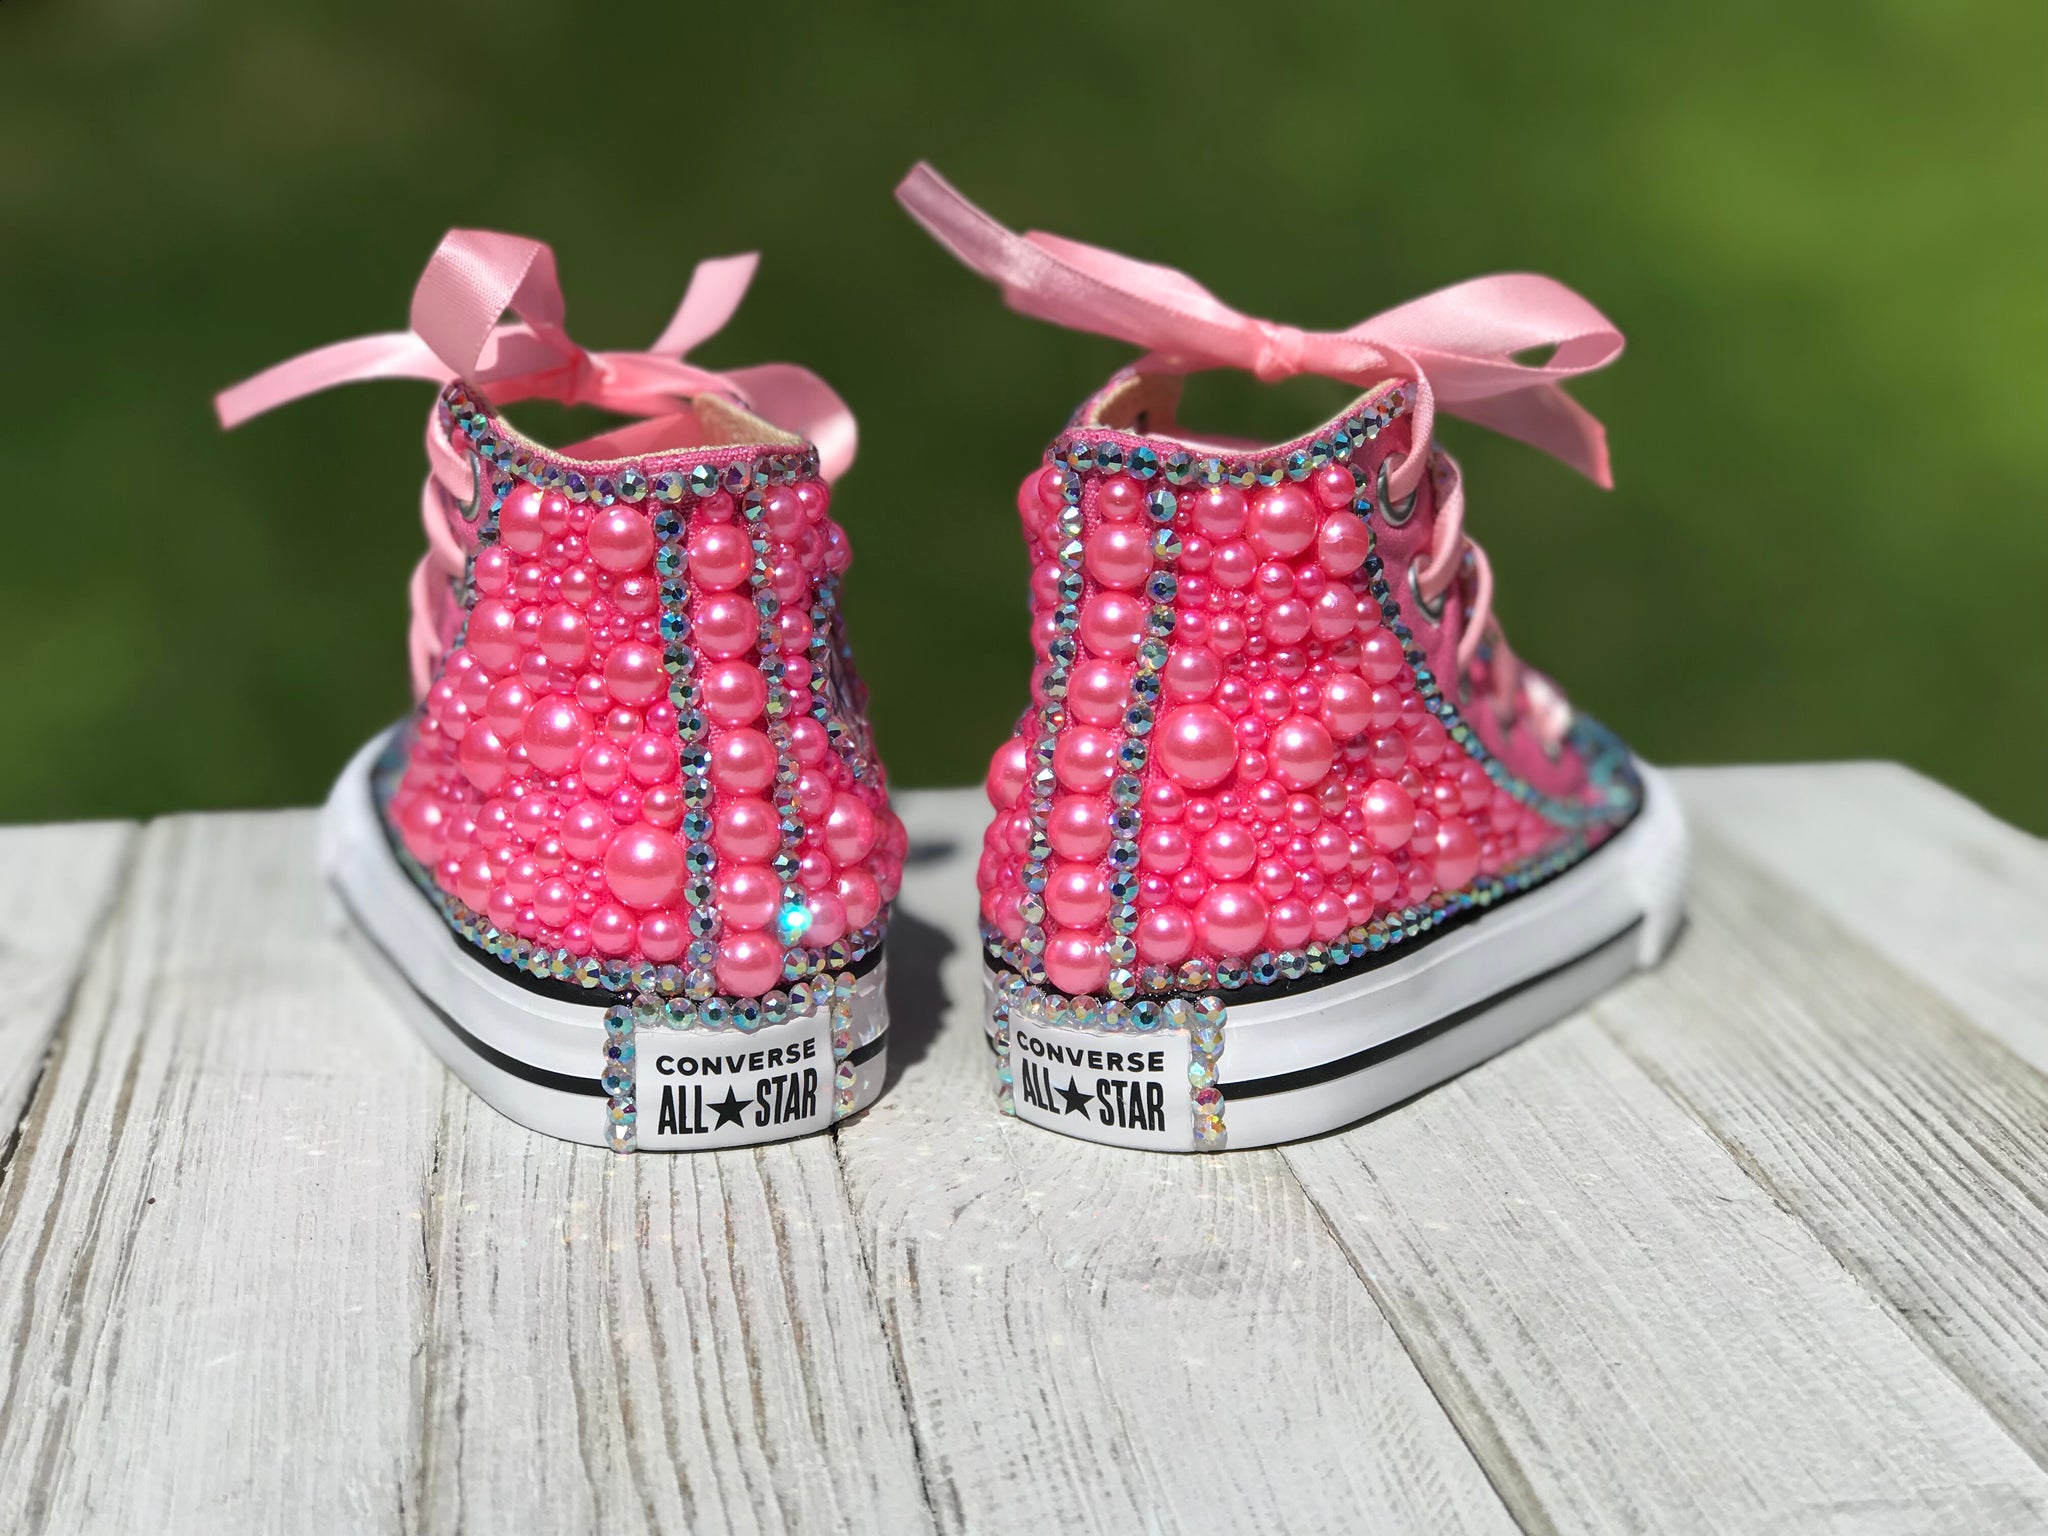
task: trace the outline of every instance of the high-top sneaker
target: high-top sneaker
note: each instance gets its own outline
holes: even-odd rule
[[[433,1049],[488,1102],[535,1130],[623,1150],[683,1150],[768,1141],[819,1130],[874,1099],[884,1077],[883,933],[906,847],[869,734],[837,607],[849,545],[829,515],[827,479],[852,459],[853,419],[819,378],[785,364],[714,374],[680,359],[730,317],[753,273],[751,255],[700,265],[675,319],[650,353],[589,353],[566,335],[552,253],[545,245],[482,231],[452,231],[419,281],[410,331],[341,343],[281,365],[219,398],[224,425],[335,382],[417,376],[443,384],[427,423],[426,554],[412,582],[411,658],[418,709],[363,749],[338,781],[321,820],[322,865],[375,953],[425,1005],[410,1012]],[[533,398],[598,406],[636,420],[560,452],[531,441],[500,413],[507,403]]]
[[[1338,335],[1306,333],[1237,314],[1182,274],[1044,234],[1013,235],[920,166],[897,194],[922,224],[1022,312],[1139,344],[1149,354],[1086,401],[1023,484],[1017,502],[1032,563],[1033,702],[989,769],[993,813],[979,867],[988,1017],[1001,1107],[1034,1123],[1093,1140],[1173,1152],[1255,1146],[1326,1132],[1396,1103],[1510,1045],[1663,953],[1678,923],[1686,836],[1674,794],[1621,744],[1510,653],[1493,619],[1486,557],[1465,535],[1458,469],[1432,440],[1438,408],[1536,443],[1607,484],[1602,432],[1557,384],[1616,356],[1622,338],[1594,308],[1547,278],[1496,276],[1431,295]],[[1338,378],[1363,391],[1343,414],[1296,440],[1268,446],[1194,436],[1174,419],[1182,374],[1211,366]],[[1512,360],[1534,348],[1555,349],[1540,367]]]

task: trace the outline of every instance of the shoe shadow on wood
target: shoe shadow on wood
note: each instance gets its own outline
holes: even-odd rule
[[[888,1060],[883,1092],[892,1091],[906,1067],[925,1056],[935,1038],[949,1003],[942,979],[943,964],[956,945],[943,931],[899,906],[892,917],[887,942],[888,967],[886,991],[890,1022]]]

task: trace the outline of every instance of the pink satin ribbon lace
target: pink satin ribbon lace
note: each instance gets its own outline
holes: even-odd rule
[[[687,362],[687,353],[722,329],[738,309],[759,260],[751,253],[700,262],[671,321],[647,352],[592,352],[570,337],[553,251],[543,242],[490,231],[457,229],[444,236],[415,287],[408,329],[345,340],[289,359],[218,394],[217,417],[227,429],[290,401],[340,384],[386,378],[424,379],[442,386],[457,379],[479,388],[496,407],[534,398],[591,406],[646,420],[676,415],[696,396],[713,393],[734,399],[770,423],[816,444],[824,476],[834,479],[852,465],[858,442],[853,413],[821,377],[796,365],[774,363],[718,372]],[[438,498],[467,496],[466,469],[446,449],[430,413],[428,436],[430,468],[422,507],[431,550],[412,578],[414,690],[423,694],[441,645],[433,573],[460,574],[463,559]]]
[[[1428,465],[1436,409],[1531,443],[1607,487],[1612,486],[1604,428],[1559,387],[1566,381],[1609,364],[1624,347],[1620,331],[1589,302],[1553,279],[1533,274],[1498,274],[1447,287],[1336,332],[1305,331],[1242,314],[1178,271],[1042,232],[1014,233],[971,203],[928,165],[919,163],[897,189],[897,198],[935,238],[969,268],[997,284],[1011,308],[1062,326],[1117,338],[1146,349],[1138,369],[1160,373],[1239,368],[1269,382],[1305,373],[1366,387],[1398,377],[1415,381],[1412,449],[1389,475],[1389,492],[1399,502],[1414,494]],[[1492,625],[1492,579],[1482,550],[1463,535],[1463,495],[1455,465],[1439,452],[1435,460],[1445,466],[1430,557],[1416,572],[1418,590],[1432,606],[1447,593],[1471,551],[1474,581],[1458,658],[1461,672],[1472,664]],[[1502,642],[1491,659],[1497,703],[1512,699],[1521,671]],[[1536,715],[1555,718],[1562,705],[1547,683],[1530,688]],[[1518,362],[1519,353],[1547,352],[1540,365]]]

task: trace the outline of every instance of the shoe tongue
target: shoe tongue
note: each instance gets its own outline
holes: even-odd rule
[[[702,446],[705,433],[694,412],[683,411],[627,424],[566,447],[561,452],[564,457],[587,459],[615,459]]]

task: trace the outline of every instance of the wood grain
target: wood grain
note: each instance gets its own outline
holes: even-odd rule
[[[310,817],[288,815],[170,820],[147,829],[136,874],[26,1124],[0,1242],[0,1530],[346,1531],[520,1528],[916,1530],[927,1522],[904,1415],[825,1143],[699,1158],[620,1160],[520,1131],[475,1101],[439,1068],[330,930],[312,866]]]
[[[1678,777],[1690,813],[1816,908],[1884,954],[1895,966],[1943,997],[2040,1071],[2048,1072],[2048,844],[1998,820],[1963,797],[1894,763],[1855,763],[1681,771]]]
[[[0,828],[0,1176],[15,1145],[15,1132],[46,1059],[48,1044],[71,1002],[89,948],[118,889],[135,828],[124,822]]]
[[[1990,1408],[2039,1463],[2048,1464],[2048,1139],[2048,1081],[1945,1000],[1705,832],[1691,895],[1693,932],[1663,972],[1595,1006],[1595,1015],[1620,1046],[1699,1120],[1779,1202],[1813,1229],[1837,1260]],[[2033,948],[2008,911],[1986,902],[1978,918],[2012,953]]]
[[[890,960],[899,1019],[944,1008],[945,1021],[890,1094],[840,1134],[839,1145],[862,1237],[918,1429],[929,1490],[944,1529],[967,1531],[1512,1531],[1513,1523],[1284,1164],[1271,1152],[1191,1159],[1134,1154],[1059,1137],[996,1114],[990,1103],[991,1059],[981,1038],[972,872],[985,806],[973,791],[905,796],[914,846],[953,849],[912,866]]]
[[[1371,1283],[1375,1295],[1527,1531],[2023,1532],[2048,1524],[2048,1480],[1977,1401],[1863,1293],[1807,1229],[1781,1207],[1583,1015],[1397,1111],[1348,1133],[1291,1148],[1285,1154]]]

